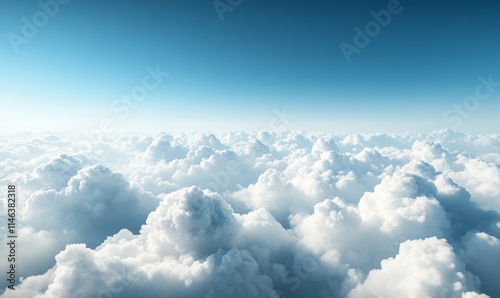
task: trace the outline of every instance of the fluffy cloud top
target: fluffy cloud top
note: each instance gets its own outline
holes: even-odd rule
[[[19,188],[18,237],[24,243],[36,243],[36,251],[26,245],[19,246],[19,273],[22,277],[15,290],[6,289],[1,297],[371,297],[500,297],[500,288],[497,281],[500,274],[500,135],[468,135],[445,130],[424,134],[313,134],[301,132],[229,132],[225,134],[176,134],[109,136],[89,140],[73,134],[4,137],[0,150],[0,180],[4,185],[15,183]],[[6,209],[2,206],[0,220],[6,222]],[[6,260],[0,259],[0,265],[6,269]],[[0,229],[1,236],[6,238],[6,229]]]
[[[348,297],[408,297],[412,298],[423,297],[458,297],[468,294],[467,290],[473,287],[471,280],[466,278],[464,264],[456,257],[451,246],[447,245],[446,240],[433,237],[422,240],[410,240],[400,244],[399,253],[393,258],[386,259],[381,262],[381,268],[370,271],[365,281],[352,290]]]
[[[238,229],[237,221],[230,205],[223,200],[218,194],[194,187],[173,192],[165,197],[158,208],[148,216],[146,223],[142,230],[143,234],[148,235],[148,242],[151,246],[156,247],[157,252],[164,251],[171,247],[179,254],[189,253],[201,256],[206,256],[214,253],[221,248],[227,249],[231,247],[231,242]]]

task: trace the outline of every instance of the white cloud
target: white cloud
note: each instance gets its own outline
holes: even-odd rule
[[[36,243],[37,249],[23,245],[19,246],[19,271],[24,276],[16,291],[8,290],[2,296],[9,297],[256,297],[475,297],[500,296],[497,278],[500,274],[500,222],[498,153],[500,148],[500,135],[472,135],[443,130],[425,134],[314,134],[302,132],[230,132],[222,134],[139,134],[102,136],[95,139],[72,134],[2,136],[0,148],[0,182],[4,185],[15,183],[20,191],[18,237],[25,243]],[[6,222],[6,209],[1,206],[0,221]],[[5,269],[8,262],[3,258],[0,264]],[[5,238],[7,231],[3,228],[0,235]]]
[[[477,158],[471,159],[461,156],[459,163],[463,166],[463,170],[455,172],[449,174],[454,181],[467,189],[472,194],[472,200],[478,204],[483,210],[494,210],[500,213],[500,186],[500,169],[497,165],[481,160]]]
[[[483,288],[496,296],[500,293],[500,285],[498,282],[498,278],[500,275],[500,241],[499,239],[484,232],[478,232],[474,233],[471,233],[465,237],[464,246],[465,259],[470,267],[470,271],[477,274],[481,282],[482,288]]]
[[[455,255],[451,246],[447,244],[445,240],[433,237],[422,240],[412,240],[401,243],[398,254],[393,258],[386,259],[381,262],[381,269],[371,270],[365,281],[350,292],[348,297],[408,297],[412,298],[423,297],[460,297],[464,293],[474,289],[473,285],[463,263]]]
[[[30,225],[39,230],[47,230],[68,233],[75,231],[82,239],[75,241],[84,241],[92,245],[98,244],[105,236],[117,231],[121,228],[127,228],[138,231],[149,212],[153,210],[158,203],[156,198],[136,187],[131,186],[127,180],[119,173],[114,172],[102,164],[85,167],[69,180],[66,187],[60,190],[56,189],[50,189],[35,191],[26,201],[25,210],[22,210],[21,216],[25,224]]]
[[[151,213],[141,231],[147,238],[148,246],[154,249],[156,254],[172,254],[172,250],[178,254],[189,253],[198,256],[206,256],[214,253],[219,249],[230,249],[232,240],[238,229],[238,225],[232,209],[218,194],[192,187],[174,192],[166,196],[155,211]]]

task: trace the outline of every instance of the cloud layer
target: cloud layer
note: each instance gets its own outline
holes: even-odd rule
[[[425,134],[314,134],[302,132],[230,132],[219,135],[201,133],[111,136],[96,140],[78,135],[24,135],[0,136],[0,182],[4,185],[15,183],[19,190],[18,222],[19,252],[19,273],[22,277],[15,291],[4,290],[2,297],[387,297],[500,297],[500,247],[500,135],[472,135],[443,130]],[[2,205],[0,220],[6,222],[6,209]],[[0,265],[6,269],[6,260],[0,259]],[[35,251],[26,243],[37,243]]]

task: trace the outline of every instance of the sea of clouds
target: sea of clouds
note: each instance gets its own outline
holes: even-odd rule
[[[291,131],[228,132],[223,134],[184,133],[138,134],[109,136],[93,139],[78,134],[0,135],[0,185],[15,184],[17,188],[18,274],[22,277],[15,290],[1,290],[2,297],[108,297],[377,297],[500,297],[500,135],[477,135],[442,130],[424,134],[326,134]],[[0,268],[7,269],[7,246],[0,247]],[[7,223],[6,205],[1,204],[0,221]],[[1,224],[0,236],[6,240],[6,224]],[[1,278],[2,289],[7,286],[6,278]]]

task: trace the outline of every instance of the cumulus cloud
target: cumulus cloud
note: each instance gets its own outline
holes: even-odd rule
[[[71,134],[32,135],[28,134],[3,137],[0,147],[0,182],[5,185],[15,183],[19,188],[18,235],[19,243],[36,243],[36,250],[26,245],[19,246],[19,282],[15,290],[5,289],[2,297],[394,297],[499,297],[500,293],[497,280],[500,275],[500,184],[499,163],[500,135],[474,135],[442,130],[424,134],[317,134],[290,131],[230,132],[222,134],[191,133],[150,135],[146,134],[114,135],[94,137]],[[6,223],[6,209],[1,206],[0,220]],[[0,265],[7,269],[7,261],[2,257]],[[0,234],[6,240],[6,229],[2,227]]]
[[[101,164],[85,167],[69,180],[66,187],[60,190],[52,189],[35,191],[26,201],[26,205],[22,217],[24,223],[40,230],[45,230],[69,233],[75,232],[78,237],[85,237],[79,240],[95,246],[106,236],[113,232],[117,232],[120,228],[127,228],[137,232],[147,216],[156,206],[158,202],[156,198],[136,187],[131,186],[127,180],[119,173],[115,172]]]
[[[162,160],[167,161],[178,159],[185,157],[187,150],[181,146],[175,144],[175,140],[170,135],[162,134],[154,139],[150,145],[147,148],[144,154],[144,158],[152,162],[158,162]]]
[[[83,168],[83,162],[79,159],[69,155],[63,154],[51,160],[36,167],[33,172],[26,172],[23,179],[25,179],[24,184],[28,185],[37,189],[44,188],[51,188],[59,190],[67,185],[68,181],[79,172],[78,171]]]
[[[55,159],[36,167],[32,173],[27,173],[25,179],[19,180],[21,185],[25,183],[31,188],[47,183],[41,189],[33,191],[26,199],[19,200],[17,216],[19,243],[36,243],[37,249],[29,245],[19,245],[18,253],[23,261],[18,264],[19,271],[25,274],[38,274],[54,265],[54,256],[70,243],[84,243],[91,247],[96,247],[108,236],[113,234],[124,228],[137,232],[145,221],[148,215],[158,204],[159,199],[137,186],[131,185],[122,175],[101,164],[82,167],[80,160],[64,155]],[[7,259],[1,259],[0,264],[7,266]]]
[[[170,248],[179,253],[189,253],[201,256],[206,256],[213,253],[222,248],[228,250],[231,246],[231,242],[238,229],[237,221],[231,207],[217,194],[194,187],[173,192],[165,197],[158,208],[148,216],[147,223],[142,229],[142,233],[148,236],[148,242],[151,247],[156,247],[157,253],[164,250],[168,255]]]
[[[490,235],[484,232],[477,232],[475,233],[471,233],[465,237],[464,244],[464,250],[465,258],[470,267],[470,271],[477,275],[480,279],[482,288],[484,288],[487,293],[500,293],[500,285],[498,282],[498,278],[500,275],[500,240],[496,237]]]
[[[494,164],[477,158],[471,159],[461,156],[458,163],[464,167],[461,170],[451,173],[450,176],[453,180],[462,185],[471,193],[475,202],[484,210],[492,210],[500,212],[500,170],[499,166]]]
[[[411,240],[401,243],[398,254],[393,258],[386,259],[381,262],[381,269],[371,270],[365,281],[350,292],[348,297],[457,297],[470,294],[468,290],[474,289],[471,278],[460,261],[454,253],[452,247],[447,244],[445,240],[433,237],[422,240]]]

